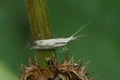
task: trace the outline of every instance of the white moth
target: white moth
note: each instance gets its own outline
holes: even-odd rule
[[[78,36],[74,36],[77,34],[85,27],[89,24],[90,24],[90,22],[84,25],[74,33],[74,34],[67,38],[55,38],[51,39],[39,40],[34,41],[29,45],[30,49],[43,50],[49,50],[54,49],[60,47],[62,47],[66,45],[70,42],[79,38],[80,37],[86,36],[84,35]]]

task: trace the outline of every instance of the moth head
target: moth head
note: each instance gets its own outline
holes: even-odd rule
[[[27,48],[33,49],[37,47],[37,44],[33,41],[32,41],[28,44]]]

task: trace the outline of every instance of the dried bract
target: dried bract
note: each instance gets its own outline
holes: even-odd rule
[[[87,72],[87,66],[88,62],[87,64],[83,66],[79,66],[78,64],[74,62],[74,58],[72,57],[69,61],[65,60],[64,61],[61,65],[57,60],[53,60],[50,58],[46,58],[46,62],[48,63],[49,67],[50,68],[45,68],[43,69],[39,67],[39,65],[31,61],[30,62],[30,66],[28,67],[26,67],[25,71],[24,71],[21,79],[19,80],[92,80],[92,78],[88,78],[88,74],[89,74],[91,73]]]

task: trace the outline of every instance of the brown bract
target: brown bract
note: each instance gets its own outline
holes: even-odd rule
[[[88,78],[88,74],[89,74],[87,71],[87,66],[88,62],[86,65],[82,66],[80,66],[76,63],[75,63],[73,58],[72,57],[69,61],[65,60],[64,61],[61,65],[57,60],[52,60],[51,58],[47,59],[49,58],[46,58],[46,62],[49,64],[49,68],[43,68],[45,69],[40,68],[38,64],[34,62],[30,61],[30,66],[25,68],[25,71],[24,69],[23,74],[20,80],[93,80],[92,78]]]

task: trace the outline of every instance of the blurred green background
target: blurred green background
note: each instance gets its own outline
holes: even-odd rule
[[[69,54],[74,56],[76,60],[80,59],[85,63],[89,60],[90,60],[89,67],[89,71],[95,71],[94,75],[98,75],[97,76],[96,80],[120,80],[120,35],[120,1],[118,0],[48,0],[49,12],[50,19],[52,27],[52,29],[54,37],[67,37],[74,33],[74,32],[80,28],[80,25],[83,25],[90,21],[92,21],[92,23],[88,25],[85,29],[82,30],[80,34],[87,34],[87,37],[81,38],[75,41],[70,43],[69,46],[67,46],[69,50]],[[20,65],[21,63],[26,64],[28,64],[28,58],[32,57],[33,56],[35,52],[31,50],[30,50],[26,47],[28,42],[31,40],[31,35],[29,25],[25,8],[25,1],[23,0],[0,0],[0,80],[15,80],[15,76],[20,76],[20,70],[19,72]],[[63,57],[59,53],[58,56]]]

